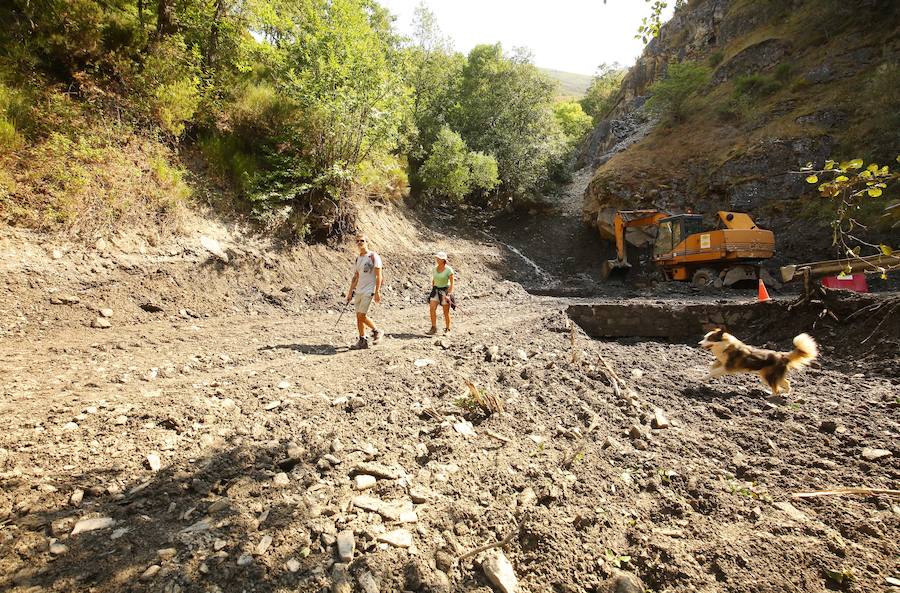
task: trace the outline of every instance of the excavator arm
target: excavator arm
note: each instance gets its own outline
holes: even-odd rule
[[[617,211],[614,217],[614,229],[616,248],[616,259],[604,261],[602,273],[604,281],[617,272],[626,272],[630,267],[627,258],[627,251],[625,241],[625,233],[628,228],[633,228],[657,225],[659,221],[669,216],[669,214],[654,210],[633,210],[629,211]]]

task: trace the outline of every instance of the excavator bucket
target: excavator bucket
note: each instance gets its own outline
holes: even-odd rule
[[[604,261],[601,268],[601,276],[603,281],[621,279],[625,277],[632,266],[626,261],[615,259]]]

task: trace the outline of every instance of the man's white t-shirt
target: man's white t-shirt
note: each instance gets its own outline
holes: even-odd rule
[[[382,261],[379,255],[372,251],[368,251],[366,254],[358,256],[356,262],[356,270],[359,275],[356,290],[357,294],[374,295],[376,286],[376,279],[375,268],[382,268]]]

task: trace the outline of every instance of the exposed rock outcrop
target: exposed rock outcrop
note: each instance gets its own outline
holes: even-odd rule
[[[579,162],[597,168],[585,194],[583,217],[587,224],[602,228],[615,209],[644,208],[704,213],[713,224],[716,209],[748,210],[760,225],[774,230],[781,246],[788,245],[793,258],[830,255],[830,221],[817,201],[821,199],[798,171],[805,163],[862,156],[881,162],[891,162],[900,146],[900,136],[890,140],[890,113],[896,109],[872,99],[867,87],[900,62],[900,4],[886,0],[865,0],[854,7],[804,0],[747,3],[736,0],[693,0],[677,11],[626,75],[610,111],[583,144]],[[665,76],[668,63],[683,61],[705,64],[710,68],[710,82],[693,96],[690,112],[682,121],[658,121],[643,109],[653,83]],[[806,216],[804,238],[788,238],[787,229],[802,214]]]

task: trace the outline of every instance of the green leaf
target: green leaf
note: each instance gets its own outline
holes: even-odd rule
[[[843,175],[839,175],[835,180],[835,182],[844,182],[849,181],[849,178]]]
[[[882,243],[879,247],[884,256],[890,256],[894,253],[893,252],[892,248],[887,245],[883,244]]]
[[[880,188],[876,187],[872,187],[867,190],[868,195],[871,197],[876,198],[881,196],[883,192]]]
[[[827,160],[824,167],[825,170],[832,170],[836,163],[835,161],[831,160]]]
[[[864,161],[861,159],[854,159],[848,162],[848,168],[853,169],[857,169],[861,168],[864,164]]]
[[[807,177],[806,178],[806,182],[812,184],[814,184],[818,182],[818,177],[815,175],[811,175]]]

